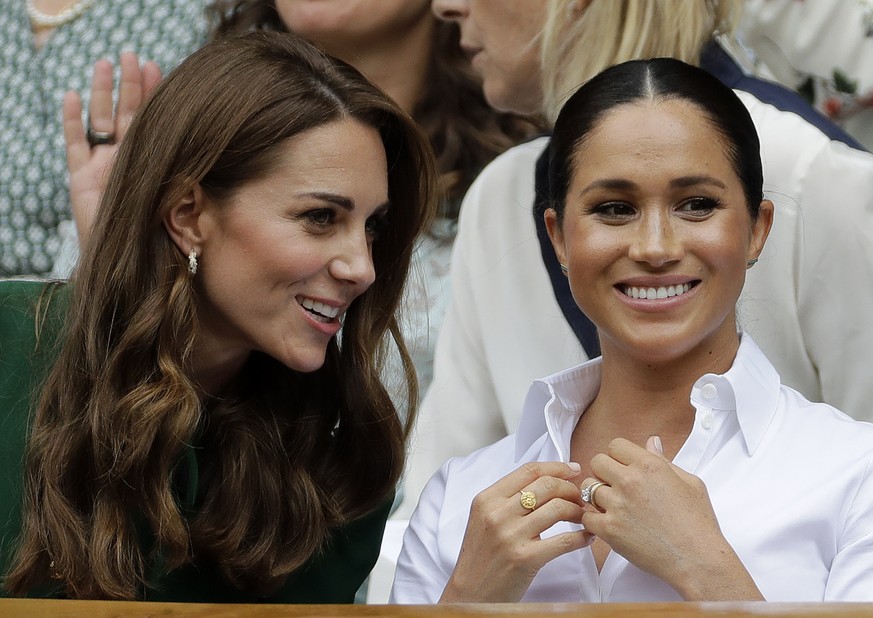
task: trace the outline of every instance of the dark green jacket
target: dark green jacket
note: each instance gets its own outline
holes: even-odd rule
[[[60,331],[67,308],[69,291],[66,286],[58,287],[51,299],[38,348],[35,335],[35,311],[38,300],[47,286],[44,282],[8,280],[0,282],[0,562],[4,574],[9,566],[11,553],[20,529],[20,513],[22,486],[22,468],[30,407],[55,355]],[[218,602],[241,603],[257,602],[326,604],[331,603],[349,603],[377,560],[385,524],[391,504],[390,499],[379,510],[336,531],[324,550],[291,576],[279,592],[267,598],[258,598],[233,588],[210,569],[188,565],[168,573],[156,568],[151,569],[153,585],[143,593],[145,600],[183,602]],[[196,495],[196,488],[189,487],[187,493]],[[0,596],[8,595],[0,588]],[[189,456],[189,463],[197,459]]]

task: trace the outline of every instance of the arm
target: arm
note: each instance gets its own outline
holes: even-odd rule
[[[838,540],[837,554],[832,561],[824,597],[824,602],[873,602],[873,462],[868,462],[860,477],[856,492],[845,500],[849,506]]]
[[[870,378],[870,355],[873,348],[873,330],[870,326],[873,313],[873,155],[828,142],[810,162],[798,196],[801,212],[799,247],[798,316],[806,350],[818,372],[823,400],[860,420],[873,420],[873,382]]]
[[[584,526],[633,564],[669,584],[687,601],[764,600],[753,579],[721,532],[704,484],[699,478],[684,471],[665,459],[655,439],[649,437],[646,450],[622,438],[611,442],[607,453],[598,454],[591,460],[591,469],[597,479],[587,478],[581,486],[586,487],[599,479],[607,484],[597,490],[595,496],[599,510],[589,505],[582,519]]]

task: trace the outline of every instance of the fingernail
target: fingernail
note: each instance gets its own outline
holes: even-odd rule
[[[580,472],[581,470],[581,466],[579,463],[575,462],[569,462],[567,465],[575,472]]]
[[[663,455],[663,449],[662,442],[659,436],[654,436],[653,443],[654,441],[654,445],[657,450],[659,454]]]

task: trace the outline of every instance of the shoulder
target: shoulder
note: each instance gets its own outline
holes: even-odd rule
[[[536,161],[548,144],[548,137],[540,137],[507,150],[486,166],[472,184],[463,201],[459,219],[459,230],[458,241],[463,247],[470,243],[475,250],[489,253],[500,249],[496,246],[508,243],[512,246],[523,240],[536,238],[533,215]]]
[[[543,136],[513,147],[503,153],[486,166],[474,181],[464,201],[461,217],[472,198],[482,197],[487,198],[507,197],[512,202],[530,208],[532,203],[536,162],[548,144],[548,137]]]

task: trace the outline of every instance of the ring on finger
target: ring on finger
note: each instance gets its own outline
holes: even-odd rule
[[[597,481],[584,488],[581,493],[581,498],[583,502],[590,504],[599,510],[602,508],[596,503],[595,494],[598,489],[607,484],[602,482]]]
[[[537,504],[537,498],[534,492],[521,490],[520,502],[521,506],[528,510],[532,511],[536,508]]]
[[[98,145],[113,144],[115,143],[115,134],[111,131],[107,132],[95,131],[92,127],[89,121],[86,127],[86,138],[90,146],[93,147]]]

